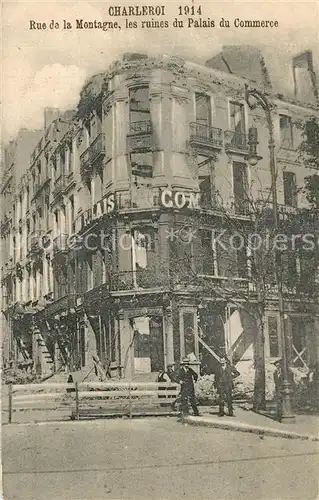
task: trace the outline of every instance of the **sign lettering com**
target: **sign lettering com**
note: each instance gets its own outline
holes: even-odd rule
[[[161,203],[164,207],[169,208],[176,208],[180,209],[185,207],[191,209],[200,209],[200,193],[196,193],[185,191],[173,191],[169,189],[164,189],[161,194]]]

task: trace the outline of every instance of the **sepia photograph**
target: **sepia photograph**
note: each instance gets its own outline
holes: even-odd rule
[[[319,497],[319,53],[318,2],[308,1],[151,1],[60,1],[2,0],[2,104],[0,188],[1,476],[0,497],[6,500],[314,500]]]

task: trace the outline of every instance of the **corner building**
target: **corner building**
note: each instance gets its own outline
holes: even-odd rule
[[[11,210],[6,212],[6,230],[2,241],[10,242],[2,271],[4,315],[11,347],[8,356],[17,359],[32,357],[37,372],[48,373],[65,366],[72,370],[89,370],[94,354],[111,361],[112,374],[131,379],[151,374],[191,353],[214,367],[214,356],[226,352],[244,369],[251,366],[260,348],[267,360],[280,356],[278,299],[274,287],[267,297],[263,346],[261,347],[256,323],[241,304],[257,302],[257,292],[250,275],[248,248],[225,249],[212,237],[218,232],[253,227],[247,191],[253,200],[263,199],[271,185],[268,144],[269,133],[262,109],[249,110],[245,97],[245,85],[266,91],[272,100],[278,174],[277,189],[279,208],[284,217],[309,209],[306,199],[297,193],[305,178],[316,173],[312,168],[301,163],[296,150],[302,139],[294,121],[318,115],[317,93],[309,76],[311,70],[308,52],[301,58],[304,71],[294,71],[297,86],[294,98],[286,98],[274,92],[260,53],[256,50],[241,59],[243,67],[238,67],[237,47],[227,48],[222,59],[218,55],[203,66],[174,57],[149,57],[139,54],[127,54],[107,71],[90,79],[82,90],[77,111],[62,114],[55,110],[47,110],[45,129],[30,158],[22,159],[29,167],[16,188]],[[285,299],[286,331],[291,341],[291,365],[304,366],[317,362],[319,353],[316,294],[300,295],[287,285]],[[256,168],[246,162],[249,151],[248,131],[253,124],[258,130],[258,153],[262,158]],[[298,256],[289,255],[283,264],[288,274],[294,269],[296,281],[305,280]],[[25,245],[18,245],[17,237],[24,233]],[[249,59],[252,82],[244,64]]]

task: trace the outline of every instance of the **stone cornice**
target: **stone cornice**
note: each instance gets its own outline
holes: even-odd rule
[[[146,59],[130,60],[119,60],[114,63],[107,72],[109,79],[113,78],[115,75],[127,72],[131,70],[146,71],[160,69],[171,72],[180,79],[182,76],[186,80],[191,79],[194,85],[210,93],[215,85],[221,86],[223,93],[229,93],[226,91],[237,91],[238,95],[244,91],[244,87],[246,83],[251,87],[256,87],[256,84],[248,79],[214,69],[176,57],[165,56],[152,56]],[[318,107],[310,103],[303,103],[295,99],[277,94],[269,93],[269,98],[279,104],[296,106],[300,108],[318,111]]]

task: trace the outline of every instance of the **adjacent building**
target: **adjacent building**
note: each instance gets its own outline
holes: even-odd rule
[[[303,123],[318,119],[318,93],[310,53],[301,54],[292,63],[296,95],[288,97],[276,93],[261,53],[251,48],[225,47],[222,54],[201,65],[170,56],[150,57],[140,54],[126,54],[106,71],[91,78],[82,90],[77,111],[64,113],[46,109],[44,131],[29,133],[28,148],[22,149],[22,137],[17,137],[7,149],[3,168],[1,237],[3,262],[1,277],[3,321],[6,333],[3,351],[4,362],[31,359],[38,373],[49,373],[65,366],[72,370],[87,369],[92,363],[92,354],[109,360],[114,374],[131,379],[141,373],[151,374],[191,353],[208,362],[226,351],[236,363],[252,364],[258,351],[269,360],[281,355],[277,293],[270,261],[254,271],[247,236],[256,230],[256,220],[271,207],[271,177],[269,167],[269,127],[262,108],[249,109],[245,98],[247,88],[257,88],[271,100],[277,168],[277,193],[282,224],[292,235],[295,221],[307,222],[307,234],[315,231],[316,220],[303,189],[306,178],[317,174],[313,164],[304,162],[298,147],[305,140]],[[291,364],[307,368],[319,360],[317,265],[314,252],[305,254],[299,246],[282,254],[287,336],[289,340]],[[249,165],[252,133],[258,136],[259,165]],[[264,326],[261,334],[252,310],[261,306]],[[262,299],[258,280],[264,283]]]

